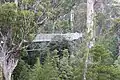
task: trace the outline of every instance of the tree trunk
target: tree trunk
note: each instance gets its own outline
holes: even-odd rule
[[[93,39],[94,32],[93,27],[93,23],[94,13],[94,9],[93,4],[94,6],[94,0],[87,0],[87,25],[86,23],[87,27],[87,33],[88,37],[87,35],[87,39],[86,43],[87,41],[87,46],[85,58],[86,58],[85,61],[85,63],[83,75],[83,80],[86,80],[86,76],[88,68],[88,62],[89,54],[89,50],[93,45],[94,42]]]
[[[5,80],[11,80],[11,77],[14,70],[17,65],[18,61],[19,60],[14,61],[12,58],[10,61],[9,59],[9,62],[5,60],[4,62],[3,60],[3,65],[2,66]]]
[[[18,0],[13,1],[15,2],[16,6],[18,6]]]
[[[4,75],[5,80],[11,80],[11,75],[13,74],[7,71],[3,71],[5,72]]]
[[[3,73],[1,65],[0,68],[0,80],[3,80]]]
[[[118,30],[117,33],[118,45],[118,56],[120,56],[120,31],[119,24],[117,30]]]
[[[74,17],[74,10],[72,8],[70,14],[70,21],[71,29],[72,33],[73,31],[74,23],[73,25]]]
[[[7,68],[6,61],[4,61],[3,64],[3,71],[5,80],[11,80],[11,73]]]
[[[19,52],[16,50],[16,49],[9,53],[7,52],[8,50],[8,45],[6,44],[10,41],[8,41],[9,37],[3,37],[3,39],[4,43],[1,45],[0,46],[3,46],[1,47],[0,56],[0,62],[2,69],[3,75],[5,80],[11,80],[11,77],[12,73],[17,65],[18,61],[18,60],[19,59],[15,58],[17,53]]]

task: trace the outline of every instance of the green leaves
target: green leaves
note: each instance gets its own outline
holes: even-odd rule
[[[31,78],[30,76],[29,80],[58,80],[58,76],[57,72],[58,74],[57,70],[53,67],[53,65],[51,60],[48,56],[46,60],[44,63],[44,65],[42,65],[41,66],[40,61],[38,58],[37,62],[32,70],[31,74],[30,72]]]
[[[0,5],[0,27],[4,33],[11,29],[12,31],[12,38],[14,39],[14,43],[19,42],[23,39],[30,40],[32,40],[30,35],[34,33],[35,35],[37,28],[35,18],[35,13],[33,11],[27,10],[17,10],[17,9],[14,3],[7,3]]]
[[[92,47],[91,54],[93,54],[94,57],[92,58],[96,60],[97,59],[100,57],[102,58],[100,59],[104,59],[109,56],[108,50],[107,52],[106,49],[99,45],[95,46],[93,49]]]
[[[30,75],[29,77],[30,68],[29,65],[24,62],[24,61],[20,59],[18,65],[14,71],[13,73],[14,77],[13,75],[14,80],[29,80]]]
[[[34,3],[35,0],[22,0],[22,3],[26,4],[30,4]]]
[[[11,25],[11,27],[14,23],[16,16],[16,10],[15,12],[16,7],[14,3],[5,3],[7,4],[0,5],[0,26],[4,25],[3,26]]]

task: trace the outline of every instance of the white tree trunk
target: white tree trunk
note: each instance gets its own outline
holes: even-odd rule
[[[18,0],[13,1],[15,2],[16,6],[18,6]]]
[[[70,23],[71,27],[72,33],[73,31],[74,23],[73,25],[74,17],[74,10],[72,9],[70,13],[70,21],[71,25]]]
[[[4,59],[3,64],[2,66],[5,80],[11,80],[11,77],[14,70],[17,65],[18,61],[18,60],[15,61],[11,59],[11,61],[10,59],[8,63],[6,59],[5,61]]]
[[[11,77],[12,73],[5,67],[8,67],[4,64],[6,64],[5,60],[3,66],[3,71],[5,80],[11,80]]]
[[[87,29],[88,29],[87,33],[90,34],[89,36],[91,40],[92,39],[94,34],[93,31],[93,25],[94,11],[94,0],[87,0]]]
[[[86,54],[85,58],[86,57],[85,61],[85,65],[83,75],[83,80],[86,80],[86,76],[88,68],[88,62],[89,54],[89,50],[93,45],[94,41],[93,43],[93,37],[94,33],[93,28],[93,23],[94,13],[94,9],[93,4],[94,6],[94,0],[87,0],[87,25],[86,23],[87,27],[87,36],[88,34],[87,39],[87,48],[86,52],[87,50]]]
[[[10,52],[12,53],[8,53],[8,47],[7,42],[8,44],[7,40],[9,39],[8,36],[10,36],[10,34],[6,37],[4,36],[2,37],[3,41],[3,43],[0,43],[0,62],[2,69],[4,75],[2,76],[6,79],[4,80],[11,80],[11,76],[16,66],[17,66],[18,60],[19,59],[15,58],[15,54],[16,55],[18,51],[16,49],[12,51]]]

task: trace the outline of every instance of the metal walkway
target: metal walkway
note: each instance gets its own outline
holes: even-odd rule
[[[51,41],[54,37],[58,36],[59,37],[60,36],[65,38],[66,40],[71,41],[79,39],[81,36],[82,38],[82,33],[79,33],[75,32],[77,33],[72,33],[60,34],[56,33],[58,34],[51,33],[53,34],[38,34],[32,42],[40,42]]]

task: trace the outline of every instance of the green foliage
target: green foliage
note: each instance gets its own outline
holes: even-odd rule
[[[40,10],[45,11],[46,15],[47,16],[49,20],[45,23],[44,28],[45,31],[50,32],[62,32],[66,33],[66,32],[70,31],[70,23],[69,18],[70,20],[70,13],[69,15],[70,11],[74,5],[74,0],[42,0],[41,3],[40,5],[39,3],[39,6]],[[66,19],[66,21],[64,17],[68,18]],[[41,15],[41,12],[40,13]]]
[[[55,26],[55,30],[61,30],[62,28],[63,33],[69,32],[70,31],[70,27],[69,20],[57,20]]]
[[[72,71],[73,69],[69,62],[69,54],[67,49],[63,50],[63,56],[60,60],[58,65],[59,71],[59,76],[61,80],[72,80],[73,76],[73,72]]]
[[[88,63],[88,69],[87,76],[87,80],[118,80],[120,79],[119,74],[120,76],[119,68],[114,65],[114,61],[111,55],[111,52],[108,50],[103,46],[99,45],[95,45],[90,51],[90,55]],[[74,80],[79,80],[83,78],[84,60],[83,62],[80,62],[79,67],[77,66],[75,67],[74,72]],[[116,65],[117,63],[119,61],[116,61]]]
[[[105,46],[103,47],[111,52],[111,54],[110,54],[113,58],[114,59],[118,58],[117,57],[118,50],[117,49],[117,39],[116,35],[106,35],[106,37],[102,38],[103,37],[99,37],[102,39],[100,39],[95,43],[98,44],[102,44],[100,45]]]
[[[1,5],[0,6],[0,28],[3,35],[7,35],[8,31],[9,32],[11,33],[10,37],[11,35],[11,39],[13,39],[13,43],[16,44],[20,44],[18,43],[24,39],[25,40],[32,40],[33,36],[31,36],[31,34],[35,34],[38,27],[36,26],[35,17],[35,13],[31,11],[27,10],[18,10],[15,4],[13,3],[6,3]]]
[[[35,0],[22,0],[22,3],[26,4],[30,4],[34,3]]]
[[[91,49],[91,53],[93,56],[92,55],[93,60],[92,64],[89,65],[88,75],[88,79],[91,78],[89,79],[96,80],[115,80],[120,79],[118,76],[119,74],[120,76],[120,73],[116,71],[118,71],[118,68],[115,67],[113,63],[113,59],[111,55],[109,54],[111,54],[110,51],[106,50],[104,47],[104,46],[97,45]]]
[[[49,53],[48,53],[46,58],[43,64],[40,64],[40,61],[38,57],[37,60],[37,61],[33,68],[31,68],[26,64],[25,64],[23,60],[20,60],[20,61],[13,74],[14,75],[13,79],[14,77],[14,80],[73,80],[73,69],[70,63],[68,50],[66,49],[64,50],[63,51],[63,56],[60,58],[58,54],[58,51],[56,50],[53,51],[52,55]]]
[[[37,80],[65,80],[63,79],[68,80],[72,80],[72,74],[73,76],[72,69],[72,68],[69,63],[68,55],[68,51],[66,50],[63,51],[63,57],[61,58],[60,59],[57,53],[59,51],[55,50],[53,53],[52,57],[51,55],[50,57],[49,53],[43,65],[40,64],[40,62],[39,57],[37,61],[37,62],[32,70],[32,72],[30,74],[31,78],[30,76],[30,80],[34,80],[32,79]]]
[[[2,28],[2,24],[5,28],[7,25],[13,25],[14,22],[16,17],[16,12],[15,11],[16,7],[14,3],[5,3],[7,4],[0,5],[0,25]]]
[[[98,46],[93,47],[90,52],[93,59],[93,62],[99,62],[101,64],[106,64],[104,63],[110,64],[107,62],[106,62],[108,59],[110,63],[111,60],[112,63],[113,60],[111,56],[110,55],[110,51],[106,50],[103,46],[99,45],[96,45]]]
[[[58,76],[57,72],[52,65],[53,65],[51,61],[49,59],[49,57],[48,57],[43,66],[42,64],[41,66],[40,61],[38,58],[37,62],[32,70],[30,74],[31,78],[30,76],[29,80],[58,80],[57,77],[58,79],[57,75]]]
[[[66,18],[66,16],[70,11],[77,0],[39,0],[42,1],[38,4],[35,4],[38,2],[35,0],[22,0],[20,6],[25,7],[25,10],[23,9],[18,8],[14,3],[7,3],[0,5],[0,30],[1,28],[3,34],[6,35],[6,34],[11,28],[12,32],[12,38],[14,43],[19,44],[20,41],[24,39],[27,40],[32,40],[38,28],[38,26],[36,21],[37,17],[41,19],[37,20],[38,22],[46,17],[47,18],[46,22],[44,26],[48,27],[44,30],[48,30],[50,28],[54,28],[56,32],[59,31],[68,32],[70,29],[70,23],[68,19],[64,19],[64,14]],[[25,60],[20,60],[19,63],[14,72],[13,75],[14,80],[82,80],[83,76],[84,62],[85,58],[84,57],[84,53],[86,53],[86,44],[83,43],[81,50],[77,56],[77,53],[73,61],[73,59],[67,49],[71,49],[69,47],[68,41],[64,40],[62,42],[62,38],[58,36],[59,37],[58,42],[56,42],[50,43],[50,52],[46,52],[47,50],[45,52],[47,56],[43,62],[43,64],[40,64],[40,61],[38,57],[35,66],[30,68],[28,64],[26,63],[30,63],[33,65],[36,60],[35,58],[40,56],[38,55],[31,54],[33,56],[28,59],[27,60],[27,55],[21,58]],[[120,57],[117,58],[116,53],[117,53],[116,42],[116,38],[112,35],[106,36],[108,30],[106,28],[106,21],[105,17],[102,13],[98,13],[96,17],[96,25],[94,26],[100,26],[98,27],[102,29],[97,30],[98,34],[102,33],[102,35],[101,35],[98,44],[101,44],[99,45],[95,45],[90,51],[88,65],[87,80],[120,80]],[[120,20],[116,18],[116,23],[119,24]],[[83,12],[82,15],[86,16],[86,12]],[[36,9],[32,10],[33,6],[33,4]],[[87,20],[83,20],[84,23]],[[118,24],[116,27],[119,28]],[[88,38],[89,37],[89,33],[87,37]],[[34,52],[35,54],[38,52]],[[111,36],[110,37],[110,38],[107,37]],[[51,29],[49,30],[52,31]]]
[[[70,59],[70,54],[69,54],[67,49],[64,49],[62,52],[63,56],[61,57],[59,57],[58,52],[60,51],[55,50],[52,52],[47,52],[47,57],[44,62],[43,65],[41,64],[39,58],[38,58],[36,63],[32,69],[31,67],[31,73],[29,69],[29,71],[26,76],[28,77],[29,75],[29,79],[27,77],[26,80],[80,80],[83,78],[84,61],[84,57],[83,59],[78,59],[81,61],[75,61],[80,63],[74,65],[69,62],[73,61]],[[88,65],[87,80],[119,80],[120,78],[120,71],[119,56],[118,58],[114,63],[114,61],[110,51],[107,48],[106,50],[106,46],[102,45],[95,45],[90,51],[90,55]],[[17,76],[19,79],[15,79],[16,80],[25,80],[20,78],[23,78]],[[26,72],[21,72],[21,74],[24,74]],[[20,76],[18,73],[17,74]],[[26,71],[25,69],[24,71]]]
[[[24,61],[20,59],[18,64],[13,73],[13,79],[16,80],[29,80],[30,75],[29,77],[30,68],[29,65],[27,65]]]
[[[109,29],[105,26],[107,26],[106,22],[106,18],[104,14],[102,13],[97,13],[95,17],[93,18],[95,18],[94,21],[95,25],[94,23],[94,27],[96,31],[96,35],[99,36],[102,34],[106,34],[106,31]]]

